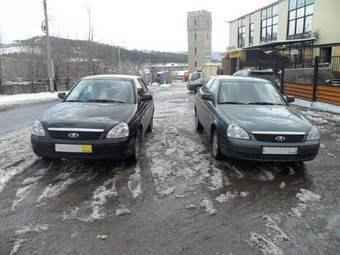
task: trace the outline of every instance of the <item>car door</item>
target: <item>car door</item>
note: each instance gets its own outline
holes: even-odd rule
[[[220,83],[218,79],[215,79],[209,89],[209,94],[213,97],[213,101],[209,101],[205,100],[205,104],[207,109],[208,114],[207,119],[208,120],[206,124],[207,125],[207,129],[205,130],[210,130],[211,125],[214,121],[216,117],[216,105],[218,98],[217,100],[217,95]]]
[[[208,130],[205,128],[207,128],[209,124],[209,120],[208,120],[210,115],[207,106],[207,100],[205,100],[202,98],[202,94],[208,94],[211,86],[214,81],[213,77],[212,79],[211,77],[208,82],[200,89],[197,95],[197,100],[196,109],[199,120],[205,130]]]
[[[139,98],[138,102],[138,106],[140,113],[140,119],[142,123],[145,132],[146,129],[149,125],[151,121],[153,115],[154,107],[153,100],[146,101],[142,101],[140,100],[145,94],[149,94],[149,91],[147,87],[145,82],[140,78],[138,78],[137,81],[137,93]]]

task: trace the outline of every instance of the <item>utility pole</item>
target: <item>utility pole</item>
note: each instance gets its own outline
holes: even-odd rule
[[[2,50],[1,48],[0,55],[0,92],[1,94],[2,78]],[[0,31],[0,48],[2,45],[2,31]]]
[[[121,52],[119,44],[118,46],[118,69],[119,75],[121,72]]]
[[[46,39],[47,57],[47,68],[49,84],[49,89],[50,91],[54,91],[54,69],[52,60],[51,55],[50,43],[49,36],[48,13],[47,15],[47,5],[46,0],[43,0],[44,14],[45,20],[45,24],[44,31],[46,35]]]
[[[1,48],[0,55],[0,95],[2,92],[2,50]],[[0,31],[0,48],[2,45],[2,31]]]

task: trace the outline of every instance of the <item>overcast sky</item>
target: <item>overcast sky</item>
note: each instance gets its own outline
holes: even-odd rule
[[[170,51],[187,51],[186,12],[204,9],[212,12],[213,22],[212,44],[213,50],[224,51],[228,45],[228,26],[226,21],[234,19],[246,13],[262,7],[276,1],[274,0],[166,0],[47,0],[50,19],[51,35],[75,39],[87,39],[88,20],[87,7],[91,10],[94,29],[94,40],[105,43],[120,45],[130,49],[140,49]],[[0,29],[3,35],[3,41],[8,42],[19,39],[24,39],[31,36],[42,35],[41,28],[41,23],[43,19],[43,9],[42,0],[0,0]]]

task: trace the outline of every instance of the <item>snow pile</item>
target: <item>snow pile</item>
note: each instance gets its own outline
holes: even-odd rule
[[[305,189],[301,188],[299,193],[296,194],[296,197],[303,202],[318,201],[320,200],[321,196],[310,191]]]
[[[314,202],[318,202],[320,200],[321,196],[310,191],[305,189],[301,188],[299,193],[296,194],[296,196],[301,202],[297,204],[297,206],[291,209],[294,216],[295,216],[298,218],[302,218],[303,213],[307,210],[308,206],[308,203]]]
[[[30,138],[31,128],[28,128],[12,133],[11,134],[0,139],[0,194],[10,180],[30,167],[38,159],[34,156],[29,140]]]
[[[0,109],[6,107],[22,104],[36,102],[45,101],[56,100],[58,97],[57,92],[52,93],[50,92],[42,92],[40,93],[30,93],[26,94],[6,95],[0,95]]]
[[[78,178],[70,178],[66,180],[60,182],[56,184],[49,184],[42,193],[37,200],[37,202],[41,202],[41,200],[58,196],[64,191],[68,189],[68,187],[80,180],[79,176]]]
[[[116,209],[115,214],[116,212],[116,216],[121,216],[123,215],[130,214],[130,213],[129,209],[124,206],[125,205],[120,204],[118,209]]]
[[[39,233],[47,231],[49,227],[49,225],[45,223],[41,224],[39,222],[39,224],[23,226],[14,232],[18,235],[20,235],[28,233],[35,232]]]
[[[141,188],[141,177],[140,168],[138,165],[135,169],[135,170],[134,174],[133,174],[129,177],[128,186],[129,189],[132,194],[133,198],[136,198],[142,193]]]
[[[256,246],[260,249],[263,254],[268,255],[281,255],[285,254],[283,252],[274,242],[262,235],[256,234],[258,233],[251,232],[250,235],[249,245],[252,247]]]
[[[16,197],[12,204],[11,210],[14,211],[20,202],[21,202],[28,196],[33,185],[34,184],[31,184],[22,188],[19,188],[16,193]]]
[[[204,198],[201,202],[201,204],[200,202],[201,207],[205,208],[205,210],[208,214],[209,215],[214,215],[218,212],[217,211],[213,206],[213,202],[206,198]]]
[[[227,193],[219,195],[219,196],[215,198],[216,201],[220,203],[222,203],[228,201],[237,197],[238,196],[238,192],[232,192],[228,191]]]
[[[340,106],[338,106],[330,104],[319,102],[317,102],[312,105],[311,102],[304,100],[299,99],[295,99],[295,100],[296,101],[291,104],[296,105],[312,109],[314,109],[326,111],[337,113],[339,113],[340,115]]]
[[[91,215],[84,221],[92,221],[100,219],[103,219],[106,215],[102,210],[102,206],[107,203],[108,198],[111,197],[117,196],[116,185],[115,187],[116,182],[116,178],[112,178],[112,179],[107,180],[104,184],[100,186],[94,191],[93,196],[92,195],[93,200],[91,203],[92,212]]]
[[[13,255],[17,254],[17,253],[20,249],[23,243],[27,241],[26,239],[17,239],[14,241],[14,245],[12,249],[9,254],[9,255]]]

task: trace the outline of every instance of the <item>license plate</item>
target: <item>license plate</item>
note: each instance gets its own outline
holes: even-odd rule
[[[278,155],[296,155],[298,151],[298,148],[296,147],[263,147],[263,151],[262,152],[263,154]]]
[[[55,144],[55,151],[58,152],[62,152],[79,153],[92,153],[92,145],[84,145],[66,144]]]

